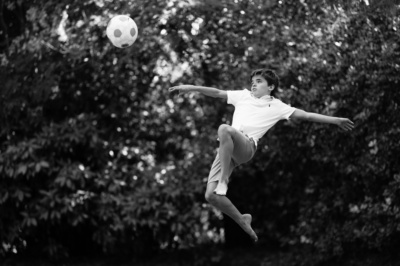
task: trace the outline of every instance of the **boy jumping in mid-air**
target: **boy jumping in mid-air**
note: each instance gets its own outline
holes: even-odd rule
[[[229,178],[234,168],[239,165],[249,161],[254,155],[257,148],[258,140],[273,126],[280,120],[292,118],[323,123],[334,124],[347,131],[352,130],[354,126],[353,122],[346,118],[333,117],[319,114],[306,112],[289,106],[272,96],[279,85],[279,78],[272,70],[264,69],[259,69],[251,72],[251,91],[246,89],[242,90],[230,90],[226,91],[208,87],[188,85],[182,85],[169,88],[169,92],[179,91],[179,93],[198,92],[211,97],[227,99],[227,103],[235,106],[232,122],[231,126],[224,124],[220,126],[218,130],[219,144],[219,149],[210,171],[205,196],[206,200],[211,204],[233,219],[256,242],[258,238],[251,226],[251,222],[252,218],[250,214],[241,214],[238,210],[226,196],[228,186]]]

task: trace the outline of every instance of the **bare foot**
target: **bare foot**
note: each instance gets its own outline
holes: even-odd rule
[[[251,226],[252,216],[249,214],[244,214],[242,215],[245,225],[246,226],[242,227],[246,233],[248,233],[255,243],[256,242],[258,241],[258,238],[256,234],[253,230]]]
[[[228,183],[222,182],[220,181],[216,187],[214,191],[215,194],[225,196],[227,192],[228,187],[227,184]]]

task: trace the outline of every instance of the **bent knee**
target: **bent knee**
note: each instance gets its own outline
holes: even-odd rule
[[[232,126],[225,124],[223,124],[219,126],[218,131],[218,135],[221,136],[230,135],[234,133],[234,128]]]
[[[214,203],[216,199],[216,195],[212,192],[206,192],[205,197],[206,201],[210,203],[211,204],[213,204]]]

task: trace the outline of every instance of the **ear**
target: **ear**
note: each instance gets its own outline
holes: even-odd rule
[[[268,89],[272,92],[275,88],[275,87],[276,86],[272,85],[271,86],[270,85]]]

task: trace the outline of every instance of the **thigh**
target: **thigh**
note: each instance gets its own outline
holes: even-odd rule
[[[250,160],[253,156],[255,152],[255,145],[253,141],[248,138],[245,134],[240,131],[236,129],[234,129],[234,134],[232,134],[233,141],[234,143],[234,147],[232,155],[232,157],[238,165],[246,162]]]
[[[208,183],[210,183],[221,180],[220,179],[221,173],[221,164],[219,156],[219,152],[218,152],[213,163],[209,173],[208,179]],[[229,176],[230,176],[232,172],[236,165],[235,165],[234,161],[231,160],[229,167]]]
[[[206,192],[206,193],[204,194],[209,195],[213,194],[214,191],[218,183],[219,182],[210,182],[212,183],[207,183]]]

